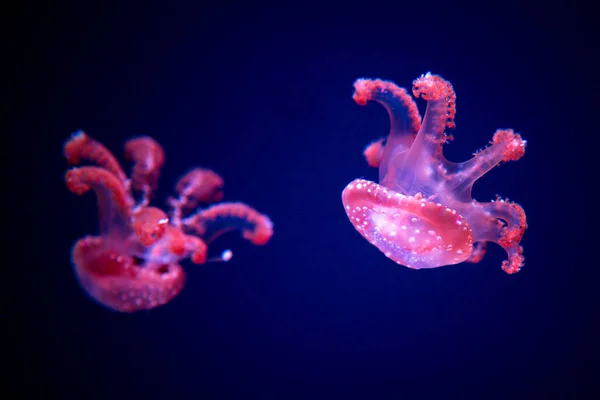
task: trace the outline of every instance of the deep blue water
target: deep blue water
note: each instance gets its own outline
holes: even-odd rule
[[[284,399],[527,398],[586,398],[598,355],[598,305],[594,283],[598,274],[582,237],[593,238],[591,180],[584,180],[584,153],[594,141],[587,139],[595,117],[584,110],[590,71],[589,26],[577,8],[518,8],[498,3],[491,10],[459,9],[447,5],[396,3],[392,7],[364,4],[296,9],[230,5],[217,8],[190,6],[92,6],[80,3],[37,9],[22,39],[15,85],[28,107],[20,118],[34,131],[32,188],[36,201],[29,213],[35,266],[28,274],[35,303],[29,322],[36,327],[21,336],[19,372],[41,398],[70,394],[78,398]],[[462,161],[487,143],[496,128],[515,128],[528,142],[525,158],[494,169],[475,185],[474,198],[485,202],[500,194],[523,205],[530,224],[523,240],[527,265],[516,275],[507,275],[499,268],[504,252],[493,245],[482,262],[417,271],[398,266],[361,238],[348,221],[341,204],[341,190],[356,177],[377,180],[377,171],[368,167],[360,154],[367,143],[388,133],[388,118],[381,106],[358,107],[351,98],[353,81],[360,77],[384,78],[409,88],[413,79],[430,70],[453,83],[457,96],[456,139],[444,148],[450,161]],[[77,285],[69,260],[69,250],[76,239],[97,229],[94,199],[69,194],[62,180],[66,164],[60,155],[63,141],[81,128],[121,155],[122,143],[131,136],[149,134],[163,145],[167,156],[156,204],[168,197],[178,176],[194,165],[212,168],[225,178],[225,201],[244,201],[271,216],[276,234],[265,247],[255,248],[232,233],[215,242],[215,252],[231,247],[236,255],[229,264],[185,265],[189,280],[180,296],[164,307],[131,315],[110,312],[91,301]]]

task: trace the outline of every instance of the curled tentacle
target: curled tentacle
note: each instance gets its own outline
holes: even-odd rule
[[[411,146],[421,125],[421,117],[415,103],[406,90],[391,82],[378,79],[358,79],[354,84],[355,90],[353,98],[359,105],[364,105],[369,101],[375,101],[384,106],[390,116],[390,130],[385,147],[382,152],[379,164],[379,177],[380,181],[393,179],[399,173],[393,165],[401,162],[406,152]]]
[[[473,249],[471,254],[470,254],[468,259],[464,261],[471,263],[479,263],[484,257],[486,253],[487,249],[487,242],[475,242],[473,245]]]
[[[520,243],[527,226],[525,213],[522,207],[516,203],[498,198],[496,201],[481,204],[481,206],[488,216],[487,224],[475,224],[473,227],[478,237],[486,241],[495,242],[505,249],[508,255],[508,260],[502,262],[502,267],[505,272],[511,274],[519,271],[524,264],[523,250]]]
[[[470,197],[473,184],[480,178],[496,166],[503,162],[511,161],[515,161],[521,158],[525,154],[526,141],[518,134],[511,129],[503,130],[499,128],[495,133],[488,147],[475,153],[471,159],[457,165],[457,169],[450,177],[448,185],[450,189],[456,190],[459,194],[458,197]]]
[[[86,133],[80,130],[74,133],[65,144],[63,149],[64,155],[70,165],[78,165],[83,160],[87,160],[108,171],[115,175],[116,177],[126,189],[127,176],[114,156],[104,145],[88,136]]]
[[[187,218],[183,222],[184,226],[193,230],[209,242],[222,234],[231,230],[237,229],[241,230],[244,238],[256,245],[263,245],[267,243],[273,234],[273,224],[269,218],[250,207],[242,203],[220,203],[199,212]]]
[[[132,206],[132,200],[118,178],[107,170],[99,167],[86,166],[69,169],[65,176],[66,186],[71,192],[81,195],[91,189],[97,194],[99,218],[102,232],[112,231],[121,233],[129,229],[129,218],[131,214]]]
[[[383,141],[384,143],[385,138],[378,139],[380,140],[372,142],[367,146],[363,152],[363,154],[369,166],[376,168],[380,166],[381,160],[383,156],[384,150],[384,146]]]
[[[222,200],[224,182],[221,176],[209,169],[198,168],[194,168],[180,178],[176,186],[176,190],[179,195],[176,199],[172,197],[168,199],[168,203],[173,209],[173,225],[180,226],[182,217],[185,209],[190,209],[194,208],[200,203],[210,203]]]
[[[427,73],[416,79],[413,83],[413,95],[428,101],[427,110],[420,129],[430,136],[431,140],[438,142],[444,142],[443,132],[446,127],[451,128],[455,127],[454,119],[456,112],[456,96],[451,84],[440,76]]]
[[[142,205],[146,205],[149,201],[151,194],[158,186],[158,182],[160,175],[160,170],[164,164],[165,158],[164,150],[160,144],[150,137],[144,136],[128,140],[125,145],[125,157],[133,163],[131,176],[133,189],[143,192]]]
[[[222,189],[224,185],[224,181],[222,177],[213,171],[208,169],[200,168],[195,168],[181,177],[176,186],[176,190],[184,203],[186,208],[195,208],[199,202],[206,203],[210,203],[222,200],[223,194]]]

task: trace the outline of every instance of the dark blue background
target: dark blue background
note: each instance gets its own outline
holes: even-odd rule
[[[598,302],[594,286],[597,272],[582,238],[594,214],[582,215],[596,203],[583,166],[596,116],[585,112],[592,79],[590,37],[593,27],[576,6],[514,7],[500,1],[479,9],[423,2],[366,3],[308,7],[247,5],[207,6],[117,6],[78,4],[36,8],[21,24],[22,33],[12,44],[16,69],[10,82],[24,113],[15,115],[32,131],[32,205],[28,213],[31,244],[27,277],[34,308],[20,314],[28,320],[16,342],[20,361],[14,368],[30,389],[46,395],[70,394],[77,398],[301,399],[506,398],[584,398],[596,370]],[[377,180],[377,171],[368,167],[360,154],[367,143],[388,133],[388,117],[381,106],[358,107],[352,100],[352,82],[359,77],[380,77],[409,88],[414,77],[431,70],[451,81],[457,93],[456,139],[444,149],[451,161],[462,161],[487,143],[496,128],[513,128],[529,141],[525,158],[493,170],[474,186],[475,199],[487,201],[500,194],[523,205],[530,225],[523,240],[527,264],[519,274],[508,276],[499,268],[505,253],[493,245],[482,262],[414,272],[394,264],[361,237],[348,221],[341,204],[341,190],[357,176]],[[212,168],[226,179],[225,200],[241,200],[268,214],[275,223],[275,235],[267,246],[255,249],[233,233],[214,243],[214,253],[231,246],[235,255],[230,264],[185,265],[189,281],[180,296],[164,307],[131,315],[110,312],[91,301],[77,285],[68,258],[74,240],[97,229],[94,199],[69,194],[62,181],[66,163],[61,157],[62,142],[79,128],[105,143],[120,158],[124,139],[139,134],[151,135],[163,145],[167,156],[157,202],[162,205],[180,174],[195,165]]]

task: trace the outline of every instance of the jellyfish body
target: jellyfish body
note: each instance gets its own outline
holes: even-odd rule
[[[355,82],[354,100],[362,106],[372,99],[386,107],[391,120],[390,134],[385,141],[381,139],[374,142],[365,149],[364,154],[369,166],[378,167],[380,183],[359,179],[352,182],[343,190],[342,199],[348,217],[358,232],[391,259],[402,265],[417,269],[456,264],[464,261],[477,262],[482,259],[488,242],[496,242],[506,250],[508,257],[501,265],[506,273],[517,273],[524,264],[523,250],[520,244],[526,225],[526,214],[518,204],[498,198],[493,202],[481,203],[471,198],[471,192],[474,182],[501,162],[517,160],[523,156],[526,143],[520,135],[509,129],[496,131],[488,147],[474,154],[473,158],[462,163],[451,163],[443,156],[442,145],[453,138],[446,133],[446,128],[455,128],[456,98],[452,85],[441,77],[427,73],[413,82],[414,97],[426,99],[428,103],[425,115],[422,120],[416,105],[406,90],[388,81],[360,79]]]
[[[100,227],[100,234],[84,236],[73,245],[72,260],[76,276],[81,286],[89,296],[105,307],[120,312],[131,312],[153,308],[167,303],[177,296],[184,287],[186,275],[179,262],[188,258],[195,264],[203,264],[210,261],[229,261],[233,253],[226,249],[219,258],[207,258],[208,243],[215,237],[234,229],[240,229],[244,237],[258,245],[266,245],[273,233],[271,219],[242,203],[220,203],[193,211],[199,203],[209,203],[221,200],[223,180],[217,173],[204,169],[195,169],[184,175],[176,186],[178,197],[169,199],[169,213],[149,205],[153,191],[156,187],[165,156],[161,145],[149,137],[140,137],[129,140],[125,146],[127,158],[133,162],[131,178],[126,175],[110,151],[80,130],[65,143],[64,154],[71,165],[87,161],[96,165],[71,168],[65,175],[66,187],[78,196],[92,190],[97,196]]]

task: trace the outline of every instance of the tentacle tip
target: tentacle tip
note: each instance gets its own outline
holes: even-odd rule
[[[359,78],[354,83],[354,89],[353,100],[358,104],[362,106],[366,105],[368,101],[373,100],[374,93],[379,90],[383,90],[385,85],[384,81],[379,79],[375,79]]]
[[[383,138],[372,142],[364,148],[363,155],[366,160],[368,165],[375,168],[379,167],[383,154],[384,147],[383,143],[385,139]]]
[[[514,254],[509,257],[509,260],[502,261],[502,269],[508,274],[513,274],[519,272],[524,265],[524,256],[521,254]]]
[[[220,257],[222,261],[227,262],[231,260],[233,256],[233,254],[231,250],[229,249],[227,249],[222,252]]]
[[[524,156],[527,141],[522,138],[520,134],[516,133],[511,129],[498,129],[494,134],[491,143],[497,145],[503,145],[502,156],[502,161],[514,161],[518,160]]]
[[[67,187],[69,191],[78,195],[81,195],[86,192],[92,188],[87,184],[83,183],[79,177],[78,168],[72,168],[65,173],[65,182]]]
[[[355,90],[352,97],[355,102],[364,107],[371,98],[370,92],[367,88],[367,84],[368,80],[363,78],[356,80],[354,84]]]
[[[199,265],[202,264],[206,263],[207,259],[206,253],[206,249],[204,248],[202,249],[198,249],[192,253],[191,257],[190,257],[192,262]]]
[[[82,144],[88,140],[88,137],[82,129],[71,134],[71,136],[65,142],[63,146],[63,155],[67,161],[71,165],[76,165],[80,163],[81,159],[80,155],[80,151]]]
[[[268,221],[264,221],[263,225],[258,226],[253,230],[245,230],[242,232],[242,236],[253,244],[257,246],[261,246],[265,245],[269,241],[273,234],[272,224],[269,219]]]
[[[439,76],[435,75],[430,72],[425,73],[413,81],[413,89],[412,87],[413,95],[417,98],[421,98],[428,101],[431,100],[437,100],[446,93],[449,83]]]
[[[455,128],[455,124],[454,120],[456,113],[456,96],[452,84],[438,75],[431,74],[429,71],[413,81],[413,85],[412,92],[415,97],[430,101],[444,100],[446,105],[445,126],[450,129]]]
[[[87,134],[82,130],[81,129],[76,131],[75,131],[71,134],[69,138],[65,143],[65,145],[71,142],[80,140],[78,141],[84,140],[88,138]]]
[[[258,232],[254,233],[246,234],[243,236],[253,244],[257,246],[262,246],[266,244],[270,239],[272,235],[272,232]]]

